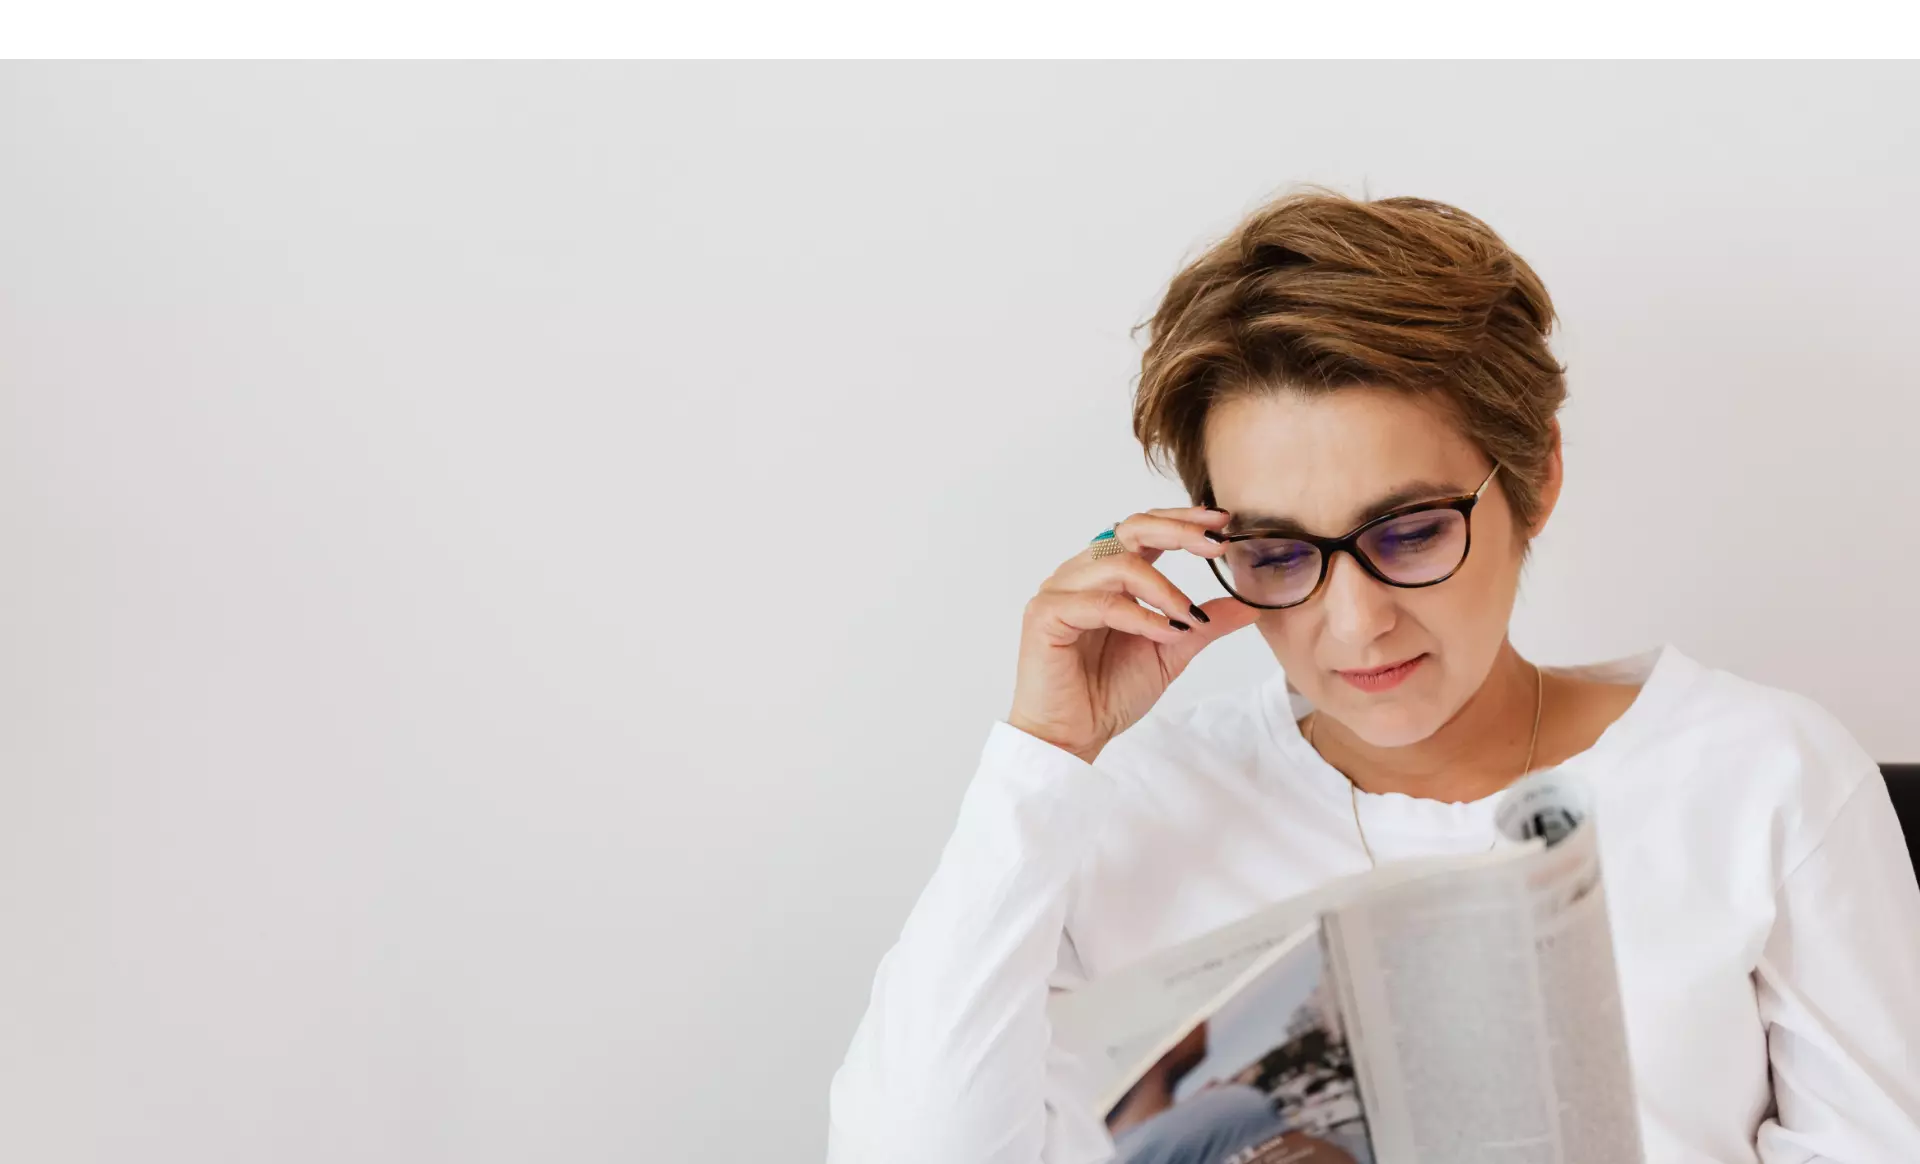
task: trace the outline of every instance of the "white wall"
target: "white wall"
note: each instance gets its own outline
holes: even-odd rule
[[[5,67],[0,92],[0,1160],[153,1164],[818,1159],[827,1081],[863,1004],[869,975],[934,861],[989,721],[1006,710],[1020,606],[1041,578],[1108,520],[1180,495],[1142,467],[1127,427],[1136,322],[1186,254],[1293,179],[1452,200],[1489,219],[1542,272],[1568,322],[1570,487],[1529,580],[1517,638],[1551,662],[1619,655],[1659,641],[1824,700],[1882,757],[1920,758],[1915,698],[1920,296],[1920,74],[1910,67],[1203,65],[1168,66],[358,67]],[[1203,656],[1180,696],[1251,680],[1273,664],[1250,633]]]

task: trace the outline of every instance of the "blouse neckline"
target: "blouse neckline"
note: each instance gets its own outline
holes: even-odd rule
[[[1625,711],[1589,747],[1554,766],[1563,770],[1603,769],[1651,736],[1701,668],[1670,644],[1627,656],[1592,664],[1542,668],[1551,674],[1615,683],[1639,683],[1642,688]],[[1359,790],[1357,800],[1369,837],[1385,833],[1410,834],[1443,844],[1456,839],[1468,847],[1485,845],[1503,789],[1478,800],[1455,802],[1416,797],[1398,792],[1374,793]],[[1302,779],[1315,796],[1349,803],[1355,791],[1346,777],[1314,750],[1301,733],[1297,721],[1314,708],[1307,698],[1287,689],[1284,672],[1277,672],[1262,684],[1261,697],[1267,729],[1289,775]]]

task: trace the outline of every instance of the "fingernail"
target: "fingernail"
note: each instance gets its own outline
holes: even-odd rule
[[[1181,631],[1191,631],[1190,625],[1179,620],[1169,619],[1170,625],[1174,628]]]
[[[1205,537],[1216,542],[1224,542],[1225,538],[1220,532],[1212,530],[1203,531]]]
[[[1209,505],[1204,507],[1210,511],[1216,513],[1224,514],[1228,512],[1218,507]]]
[[[1210,617],[1196,604],[1189,606],[1190,613],[1202,623],[1206,623],[1210,622]]]

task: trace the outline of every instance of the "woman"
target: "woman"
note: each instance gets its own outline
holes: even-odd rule
[[[1497,793],[1526,771],[1556,764],[1593,782],[1642,1126],[1649,1161],[1913,1163],[1920,1159],[1920,899],[1885,785],[1872,761],[1833,718],[1808,701],[1704,667],[1671,648],[1579,669],[1538,667],[1515,651],[1506,633],[1528,544],[1548,522],[1561,487],[1562,372],[1546,345],[1554,313],[1541,281],[1484,223],[1447,205],[1401,197],[1367,202],[1308,192],[1265,206],[1177,276],[1153,319],[1135,406],[1135,430],[1152,461],[1172,464],[1196,505],[1134,513],[1059,567],[1026,607],[1012,710],[993,727],[942,861],[877,974],[871,1004],[831,1090],[833,1164],[1060,1164],[1107,1159],[1113,1147],[1051,1041],[1044,1011],[1049,985],[1070,986],[1376,862],[1489,848]],[[1148,716],[1160,694],[1205,645],[1253,624],[1282,668],[1257,688]],[[1229,594],[1198,605],[1151,564],[1176,549],[1205,557]]]

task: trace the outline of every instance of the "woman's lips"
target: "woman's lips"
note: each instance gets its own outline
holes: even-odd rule
[[[1406,680],[1427,657],[1423,654],[1401,662],[1378,668],[1355,670],[1340,670],[1335,673],[1362,692],[1380,692],[1394,688]]]

